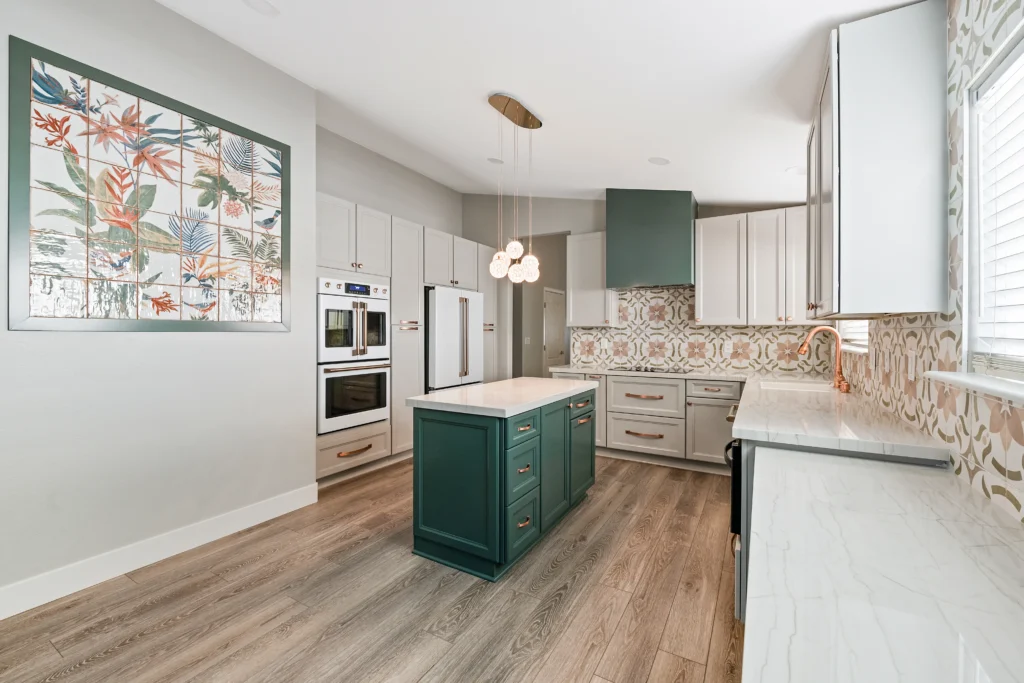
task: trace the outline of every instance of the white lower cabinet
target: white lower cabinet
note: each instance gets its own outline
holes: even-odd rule
[[[318,479],[366,464],[392,454],[390,438],[391,432],[389,420],[381,421],[323,435],[317,437],[316,478]]]
[[[392,453],[400,453],[413,448],[413,408],[404,405],[407,398],[425,393],[424,361],[424,339],[422,326],[394,325],[391,329],[391,393]]]
[[[612,448],[675,458],[685,458],[685,420],[652,416],[608,412],[608,447]]]
[[[725,464],[724,452],[727,446],[732,440],[732,424],[726,419],[733,406],[733,402],[716,399],[688,398],[686,410],[686,421],[688,425],[686,444],[686,455],[687,459],[720,464]]]
[[[675,418],[683,418],[685,414],[685,379],[621,376],[609,376],[607,396],[608,411]]]

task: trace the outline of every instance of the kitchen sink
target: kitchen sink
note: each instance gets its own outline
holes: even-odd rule
[[[817,381],[812,382],[791,380],[792,381],[762,381],[760,385],[761,389],[770,390],[789,391],[823,393],[835,390],[830,383]]]

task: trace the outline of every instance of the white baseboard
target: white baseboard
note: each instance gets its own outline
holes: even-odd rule
[[[223,537],[316,502],[318,497],[318,487],[314,483],[235,510],[152,537],[4,586],[0,587],[0,619],[6,618],[150,564]]]

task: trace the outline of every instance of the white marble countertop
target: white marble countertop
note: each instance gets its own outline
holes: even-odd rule
[[[1024,683],[1024,648],[1019,644],[1024,617],[1024,527],[947,470],[759,447],[754,472],[748,591],[742,675],[743,683]]]
[[[454,388],[406,399],[406,406],[476,415],[505,418],[535,409],[559,400],[567,399],[574,395],[598,388],[597,381],[544,378],[521,377],[501,381]]]
[[[780,385],[800,386],[796,380],[775,382],[781,388],[770,388],[774,380],[760,379],[746,383],[733,426],[733,437],[775,444],[855,452],[943,466],[949,465],[949,447],[884,409],[868,397],[852,393],[844,394],[830,388],[819,392],[791,390]],[[806,381],[821,386],[830,382],[816,379]]]
[[[783,373],[776,372],[768,373],[749,371],[688,370],[647,372],[606,366],[595,366],[591,367],[567,365],[563,366],[553,366],[548,369],[552,372],[584,374],[590,373],[594,374],[620,376],[663,377],[676,379],[711,380],[745,382],[752,378],[769,376],[778,378],[789,377],[807,377],[808,375],[793,372]]]

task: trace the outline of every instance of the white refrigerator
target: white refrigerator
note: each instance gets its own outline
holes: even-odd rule
[[[483,378],[483,293],[445,287],[435,287],[428,292],[427,339],[428,357],[427,392],[481,382]]]

